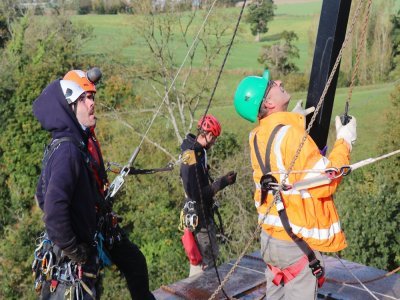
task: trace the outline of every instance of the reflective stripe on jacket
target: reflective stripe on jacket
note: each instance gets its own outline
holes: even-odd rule
[[[338,214],[334,205],[332,196],[341,179],[335,179],[328,185],[302,190],[296,190],[282,191],[283,200],[293,232],[304,239],[312,249],[325,252],[333,252],[341,250],[347,246],[344,233],[341,228]],[[264,204],[260,205],[261,190],[260,185],[260,179],[263,174],[256,157],[253,144],[254,136],[257,135],[257,144],[262,157],[264,161],[267,142],[272,131],[279,124],[285,125],[277,133],[273,142],[270,155],[271,171],[287,171],[305,133],[305,117],[297,113],[285,112],[279,112],[270,115],[260,121],[259,126],[252,130],[249,137],[253,174],[256,190],[254,194],[255,205],[259,215],[259,223],[263,219],[267,208],[273,199],[273,194],[269,193]],[[338,167],[349,164],[349,145],[342,139],[336,141],[332,151],[328,158],[321,155],[315,142],[308,136],[292,170],[321,169],[332,167]],[[277,239],[292,241],[283,228],[275,206],[274,205],[265,219],[262,226],[266,233]],[[321,175],[316,173],[299,173],[290,175],[286,181],[288,185],[303,179]],[[285,174],[274,174],[279,183],[283,180]]]

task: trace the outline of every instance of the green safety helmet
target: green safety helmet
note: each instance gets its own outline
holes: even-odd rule
[[[264,98],[266,90],[268,86],[270,78],[270,74],[268,70],[265,70],[262,77],[256,76],[249,76],[243,79],[239,84],[236,90],[234,97],[234,105],[237,112],[241,117],[254,123],[257,119],[258,114],[260,106]]]

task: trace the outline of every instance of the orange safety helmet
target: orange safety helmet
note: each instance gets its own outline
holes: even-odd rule
[[[70,71],[65,75],[63,79],[66,80],[74,81],[75,82],[84,89],[85,92],[96,92],[96,88],[95,83],[99,80],[101,76],[101,72],[98,68],[94,68],[86,72],[85,72],[81,70],[72,70]],[[89,72],[93,72],[93,70],[100,72],[99,78],[96,78],[96,80],[91,80],[91,73]]]
[[[205,131],[210,132],[216,137],[218,137],[221,133],[221,126],[219,122],[213,115],[209,114],[207,115],[202,117],[198,122],[197,128],[200,130],[201,129]]]

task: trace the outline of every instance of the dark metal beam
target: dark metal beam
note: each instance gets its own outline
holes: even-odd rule
[[[316,106],[321,96],[343,42],[345,37],[346,30],[351,4],[351,0],[323,0],[319,26],[317,36],[309,87],[307,98],[306,107]],[[312,128],[310,134],[320,149],[324,148],[327,142],[327,139],[334,100],[339,68],[338,68],[325,97],[324,103],[319,112]],[[307,119],[307,125],[311,118],[310,115]]]

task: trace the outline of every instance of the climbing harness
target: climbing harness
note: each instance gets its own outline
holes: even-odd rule
[[[121,218],[111,211],[111,206],[106,204],[101,195],[96,196],[97,215],[98,221],[96,233],[93,240],[98,251],[99,261],[99,265],[102,267],[112,265],[104,245],[111,249],[114,243],[121,240],[121,233],[118,224]],[[63,138],[53,140],[45,148],[42,163],[43,176],[42,189],[42,194],[45,195],[46,191],[46,183],[45,181],[47,164],[52,156],[62,143],[67,142],[73,143],[79,150],[82,156],[85,165],[89,171],[89,174],[93,174],[91,168],[96,165],[87,150],[84,142],[72,137],[61,137]],[[47,237],[47,235],[41,237],[42,242],[39,245],[34,254],[35,258],[31,268],[37,267],[38,257],[42,263],[42,268],[37,270],[38,272],[35,281],[35,289],[37,290],[42,286],[43,280],[49,277],[44,278],[43,274],[49,274],[49,269],[55,267],[54,262],[56,255],[53,255],[53,249],[59,249]],[[51,247],[45,251],[47,251],[45,256],[41,258],[38,254],[39,252],[44,246]],[[57,281],[52,281],[51,289],[55,289]],[[80,285],[86,290],[84,281]],[[96,184],[94,176],[91,177],[95,185]],[[57,268],[66,269],[65,265],[62,267],[58,266]],[[66,274],[61,272],[60,274],[64,276]]]
[[[186,201],[183,209],[182,210],[182,214],[184,227],[188,228],[191,232],[194,232],[198,224],[199,219],[197,213],[196,208],[195,210],[196,201],[189,200],[187,201]]]
[[[62,251],[52,242],[48,238],[46,233],[42,233],[38,240],[38,244],[34,252],[34,259],[31,266],[33,278],[34,278],[34,288],[36,292],[44,298],[48,298],[53,295],[57,295],[61,298],[79,300],[84,299],[83,290],[93,299],[95,299],[94,294],[85,282],[84,278],[96,279],[98,275],[82,271],[82,264],[74,263],[62,255]]]
[[[84,154],[84,150],[83,150],[85,146],[83,142],[84,141],[78,142],[75,138],[69,137],[64,137],[57,139],[53,139],[49,144],[45,146],[44,151],[42,162],[43,176],[42,175],[43,180],[41,190],[42,188],[42,192],[43,196],[45,194],[46,184],[45,180],[46,176],[46,167],[50,159],[54,153],[59,147],[63,142],[71,142],[75,144],[81,152],[83,156],[86,163],[88,163],[88,159],[86,154]]]
[[[263,175],[260,180],[261,190],[261,205],[265,202],[268,192],[272,191],[276,208],[280,219],[285,231],[293,241],[301,250],[305,255],[309,263],[309,266],[313,274],[317,279],[320,288],[325,281],[324,270],[319,260],[316,257],[314,252],[306,242],[300,237],[293,233],[281,194],[279,185],[277,179],[270,174],[271,170],[270,157],[272,144],[277,133],[284,125],[280,124],[273,129],[269,137],[265,153],[265,164],[262,160],[257,142],[257,135],[255,135],[253,142],[255,152],[258,163],[263,173]],[[288,280],[289,277],[281,275],[283,271],[273,266],[268,266],[275,275],[275,277],[273,281],[275,285],[279,285],[281,281]],[[306,265],[303,261],[303,256],[293,267],[294,270],[288,271],[288,274],[292,274],[292,279],[299,273],[298,269]]]
[[[285,285],[296,277],[304,268],[307,264],[309,259],[305,255],[295,263],[291,265],[284,269],[281,269],[277,267],[267,264],[268,267],[274,275],[272,282],[277,286],[281,285],[283,281]]]

